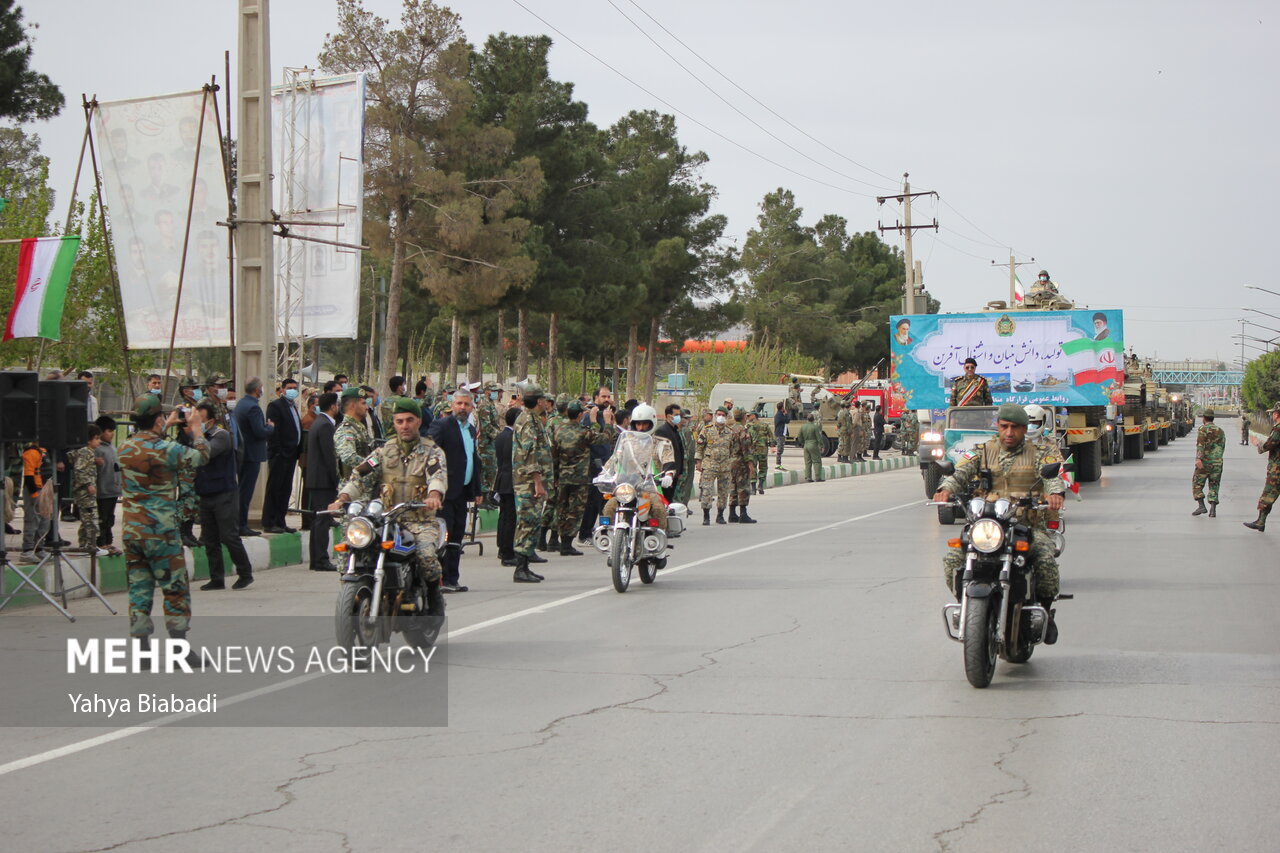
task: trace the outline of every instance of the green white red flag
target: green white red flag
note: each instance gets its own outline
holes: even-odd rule
[[[1061,348],[1074,373],[1074,386],[1095,383],[1110,381],[1123,382],[1123,371],[1121,367],[1123,354],[1121,342],[1109,339],[1099,341],[1086,338],[1081,338],[1061,343]]]
[[[14,302],[10,312],[3,341],[17,338],[41,337],[53,340],[60,340],[60,326],[66,294],[80,243],[80,236],[23,239],[20,248]]]

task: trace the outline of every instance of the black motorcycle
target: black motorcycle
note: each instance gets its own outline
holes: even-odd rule
[[[337,644],[349,650],[371,647],[389,642],[393,632],[400,632],[408,646],[426,650],[434,645],[445,620],[445,602],[438,583],[425,584],[415,567],[413,559],[419,548],[433,548],[441,555],[447,547],[458,547],[446,543],[443,522],[437,541],[418,541],[410,530],[400,525],[397,520],[404,512],[425,507],[422,503],[405,502],[385,511],[381,501],[351,502],[343,515],[344,528],[343,539],[335,549],[348,557],[341,575],[335,622]]]
[[[929,502],[933,506],[952,505],[964,514],[966,522],[960,537],[949,542],[951,546],[963,549],[966,564],[958,574],[959,602],[944,605],[943,617],[950,638],[963,644],[965,673],[972,687],[987,688],[993,677],[998,656],[1011,663],[1023,663],[1030,659],[1035,646],[1045,641],[1053,615],[1035,599],[1035,567],[1028,558],[1035,530],[1015,518],[1017,509],[1044,510],[1048,505],[1030,498],[989,500],[978,497],[947,502]],[[1059,476],[1060,463],[1042,466],[1041,477],[1048,480]],[[979,473],[980,491],[989,491],[990,472]],[[1058,595],[1059,600],[1071,599],[1071,595]]]

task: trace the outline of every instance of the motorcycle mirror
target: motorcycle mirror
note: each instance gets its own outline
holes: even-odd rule
[[[950,460],[944,460],[936,463],[936,465],[941,473],[945,476],[949,476],[955,472],[955,464]]]
[[[1052,463],[1042,466],[1040,473],[1043,479],[1052,479],[1058,477],[1062,468],[1062,463]]]

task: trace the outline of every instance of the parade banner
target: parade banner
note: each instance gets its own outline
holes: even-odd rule
[[[949,405],[953,381],[963,373],[963,361],[971,357],[977,361],[977,372],[987,379],[995,404],[1006,402],[1055,406],[1103,406],[1123,384],[1123,319],[1121,310],[1015,311],[974,314],[901,315],[891,317],[892,380],[909,409],[938,408]]]
[[[192,192],[192,168],[198,155],[186,266],[174,345],[180,348],[227,347],[230,343],[230,285],[226,230],[215,223],[228,218],[223,161],[217,136],[214,98],[207,99],[203,134],[198,133],[204,92],[195,92],[99,104],[94,112],[96,145],[103,177],[103,191],[118,272],[128,344],[130,349],[168,349],[173,324],[188,207]]]
[[[318,224],[289,226],[291,233],[349,244],[362,244],[363,196],[363,129],[365,82],[363,74],[317,79],[294,89],[274,88],[272,98],[274,207],[285,220]],[[290,335],[308,338],[356,338],[358,326],[361,259],[361,251],[285,238],[275,239],[277,333],[284,337],[287,312]],[[285,311],[290,287],[302,290],[301,310]],[[321,223],[341,223],[341,227]]]

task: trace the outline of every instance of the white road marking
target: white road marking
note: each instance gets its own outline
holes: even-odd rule
[[[195,712],[166,715],[146,725],[128,727],[73,743],[0,765],[0,776],[42,764],[63,757],[146,732],[194,716]],[[906,503],[838,521],[760,543],[721,553],[661,571],[667,575],[818,533],[906,508],[921,506],[919,499]],[[593,589],[453,630],[448,633],[449,640],[510,622],[613,590],[611,585]],[[310,673],[218,701],[225,707],[295,686],[323,676],[327,673]]]

